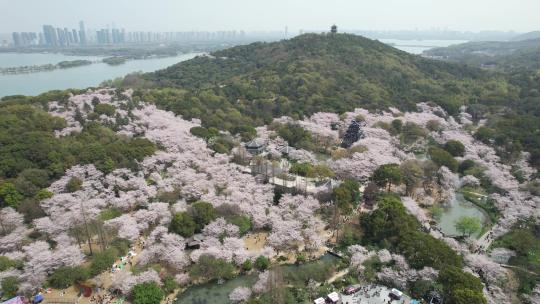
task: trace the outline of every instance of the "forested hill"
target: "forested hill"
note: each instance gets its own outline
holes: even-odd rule
[[[440,105],[452,115],[457,114],[460,105],[471,105],[467,110],[476,120],[487,119],[489,123],[481,130],[487,134],[486,142],[496,142],[499,154],[510,163],[518,157],[522,149],[531,152],[531,163],[540,168],[540,127],[538,93],[537,85],[540,81],[540,74],[535,76],[528,73],[510,75],[503,71],[490,71],[462,64],[430,59],[406,53],[377,41],[349,34],[306,34],[287,40],[271,43],[259,43],[235,47],[186,61],[157,72],[124,78],[123,83],[113,84],[149,88],[136,91],[133,98],[155,103],[160,107],[181,115],[187,119],[200,118],[204,126],[240,133],[257,125],[269,124],[273,118],[285,115],[297,118],[320,111],[340,113],[359,107],[371,109],[386,109],[389,105],[410,111],[419,102],[430,101]]]
[[[449,61],[476,66],[490,68],[510,72],[533,71],[540,68],[540,37],[535,39],[514,41],[498,41],[470,42],[451,46],[443,48],[437,48],[426,51],[425,55],[430,56]]]
[[[454,113],[460,105],[476,101],[494,102],[513,99],[518,91],[501,77],[475,68],[432,60],[409,54],[377,41],[350,34],[305,34],[292,39],[271,43],[256,43],[215,52],[208,56],[199,57],[144,76],[148,80],[160,87],[179,87],[198,92],[211,89],[211,93],[231,101],[272,101],[271,110],[275,115],[288,114],[308,114],[319,111],[342,112],[360,106],[371,108],[393,106],[410,109],[417,103],[423,101],[434,101]]]

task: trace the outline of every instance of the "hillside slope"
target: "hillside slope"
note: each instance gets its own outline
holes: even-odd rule
[[[478,66],[494,68],[499,70],[508,71],[532,70],[540,68],[540,38],[529,40],[511,41],[499,42],[501,41],[480,42],[472,42],[450,46],[443,48],[437,48],[424,52],[425,55],[453,62]]]
[[[231,101],[242,100],[281,99],[290,109],[280,108],[278,103],[271,109],[276,114],[308,114],[318,111],[342,112],[358,106],[373,108],[392,106],[411,108],[419,101],[434,101],[454,113],[460,105],[479,100],[496,101],[515,97],[516,90],[500,77],[474,68],[431,60],[406,53],[374,40],[348,34],[305,34],[292,39],[273,43],[256,43],[245,46],[239,46],[213,53],[209,56],[196,58],[144,76],[159,87],[178,87],[197,91],[212,89],[212,93]]]
[[[405,110],[412,110],[418,102],[433,102],[441,106],[451,114],[457,114],[460,106],[475,104],[467,110],[478,120],[487,119],[491,142],[497,142],[498,151],[509,163],[517,158],[522,149],[531,152],[531,163],[540,167],[540,133],[535,131],[540,127],[537,84],[540,80],[540,75],[522,74],[510,75],[503,71],[489,71],[465,65],[420,57],[403,52],[374,40],[347,34],[307,34],[291,39],[273,43],[259,43],[235,47],[183,62],[160,71],[142,75],[142,79],[131,79],[131,83],[143,83],[146,89],[135,91],[135,99],[153,102],[160,107],[182,115],[185,119],[200,118],[204,127],[212,127],[237,133],[243,133],[253,127],[271,123],[273,119],[284,115],[299,118],[318,112],[342,113],[360,107],[371,109],[383,109],[392,106]]]

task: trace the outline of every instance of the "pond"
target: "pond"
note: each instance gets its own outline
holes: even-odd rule
[[[480,219],[483,227],[487,224],[489,220],[487,214],[480,208],[475,205],[464,198],[463,194],[459,193],[456,193],[455,198],[448,207],[445,207],[441,217],[438,222],[438,226],[444,234],[451,236],[457,236],[461,234],[455,229],[455,223],[460,217],[465,216],[471,216],[476,217]]]
[[[231,303],[228,297],[229,293],[236,288],[242,286],[251,287],[258,279],[258,274],[252,274],[250,275],[244,275],[237,277],[222,284],[212,283],[204,284],[191,287],[177,297],[175,304],[227,304]]]
[[[222,284],[212,283],[198,285],[190,287],[184,292],[178,296],[174,304],[230,304],[228,296],[231,291],[240,286],[251,287],[258,279],[258,275],[256,272],[255,274],[243,275],[237,277]],[[307,270],[312,270],[314,266],[334,264],[340,259],[330,254],[325,254],[318,260],[297,266],[295,265],[288,265],[278,266],[282,272],[283,277],[291,277],[293,273],[299,274]]]

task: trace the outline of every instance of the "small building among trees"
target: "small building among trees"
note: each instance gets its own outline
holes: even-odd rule
[[[266,146],[266,144],[264,140],[260,138],[256,138],[247,143],[245,145],[246,150],[252,154],[255,155],[261,154],[264,150]]]

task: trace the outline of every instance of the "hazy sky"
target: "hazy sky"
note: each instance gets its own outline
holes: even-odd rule
[[[445,28],[455,30],[513,30],[522,32],[540,29],[540,0],[265,0],[75,0],[0,0],[0,34],[15,31],[40,31],[42,24],[75,28],[79,20],[84,20],[88,28],[104,27],[114,22],[116,26],[132,30],[173,31],[196,30],[283,30],[286,24],[291,32],[301,29],[325,29],[334,22],[342,29],[377,30],[418,29]]]

